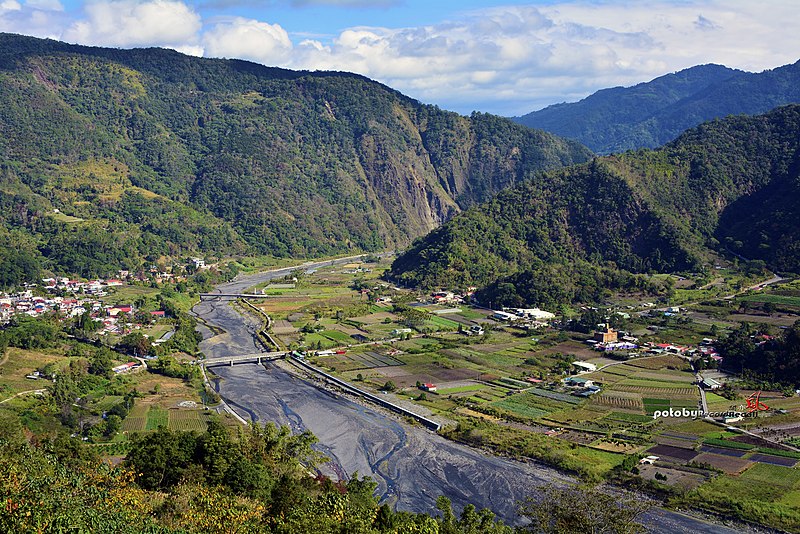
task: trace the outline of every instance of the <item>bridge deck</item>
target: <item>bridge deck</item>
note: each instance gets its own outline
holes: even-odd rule
[[[270,298],[271,295],[258,294],[242,293],[201,293],[198,295],[202,298],[226,297],[233,298]]]
[[[276,360],[285,357],[286,353],[284,352],[261,352],[263,353],[258,353],[220,357],[208,358],[200,362],[201,364],[206,366],[226,364],[241,363],[251,361]]]

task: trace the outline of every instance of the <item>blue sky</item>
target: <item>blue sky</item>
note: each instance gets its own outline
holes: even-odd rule
[[[532,1],[507,0],[265,0],[0,0],[0,31],[53,38],[80,44],[119,47],[164,46],[197,56],[241,58],[285,68],[357,72],[391,86],[419,100],[463,113],[476,110],[516,116],[557,102],[576,101],[601,88],[638,83],[697,64],[715,63],[750,71],[760,71],[800,60],[800,19],[797,15],[797,0],[642,0],[549,0]]]

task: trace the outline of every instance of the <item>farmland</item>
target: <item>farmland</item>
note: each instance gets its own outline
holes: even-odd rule
[[[700,409],[700,394],[690,356],[671,344],[698,346],[712,327],[732,328],[737,323],[724,317],[737,315],[732,303],[704,303],[682,313],[682,317],[631,318],[627,323],[628,331],[653,348],[626,355],[600,354],[587,343],[587,334],[565,329],[542,329],[532,332],[493,320],[491,311],[458,303],[439,303],[412,291],[391,287],[379,278],[387,264],[354,264],[321,269],[299,276],[295,287],[274,290],[274,297],[258,304],[275,321],[273,334],[288,347],[305,351],[310,362],[362,388],[375,391],[391,386],[386,398],[427,414],[444,424],[446,436],[515,457],[533,457],[595,480],[612,477],[627,455],[659,455],[657,465],[642,469],[641,478],[656,486],[669,486],[699,504],[701,495],[711,495],[709,508],[719,509],[715,494],[769,469],[791,480],[796,460],[762,445],[742,449],[736,433],[706,421],[684,417],[653,417],[656,412]],[[800,401],[764,393],[768,402],[789,412],[779,420],[800,426]],[[563,381],[576,359],[596,365],[597,370],[580,374],[580,378],[596,385],[595,391]],[[744,402],[707,391],[709,410],[725,411]],[[757,506],[782,506],[799,490],[793,486],[782,503],[754,499]],[[772,319],[776,326],[792,320],[777,313]],[[467,336],[461,331],[480,326],[481,335]],[[693,298],[714,293],[686,288]],[[760,428],[764,421],[760,418],[741,425]],[[421,391],[424,384],[434,384],[434,390]]]

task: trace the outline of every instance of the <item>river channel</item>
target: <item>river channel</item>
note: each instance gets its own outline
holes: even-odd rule
[[[377,494],[398,509],[426,513],[434,512],[436,499],[440,494],[449,497],[457,510],[468,504],[490,509],[508,524],[520,523],[515,504],[535,492],[537,487],[549,482],[570,482],[572,478],[552,468],[534,463],[524,463],[498,458],[447,440],[430,431],[404,423],[378,409],[357,403],[295,376],[272,364],[246,364],[213,367],[213,371],[220,377],[219,390],[224,399],[245,419],[288,425],[295,431],[310,430],[319,440],[319,450],[332,460],[321,469],[333,477],[349,477],[355,474],[371,476],[378,484]],[[261,351],[253,335],[257,326],[250,318],[242,316],[230,306],[231,299],[204,299],[192,310],[202,323],[199,329],[205,338],[200,347],[207,357],[247,354]],[[740,532],[678,513],[655,508],[647,514],[648,528],[654,532],[675,533],[686,532],[729,533]],[[237,277],[234,281],[218,286],[214,292],[229,294],[244,292],[247,288],[262,282],[283,277],[295,268],[279,270]],[[329,261],[303,265],[307,269],[333,264]],[[343,264],[349,260],[335,260]]]

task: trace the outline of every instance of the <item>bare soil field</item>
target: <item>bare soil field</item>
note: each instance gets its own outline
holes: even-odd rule
[[[776,315],[772,316],[757,314],[733,314],[728,317],[729,320],[739,322],[751,322],[764,323],[779,326],[792,326],[798,319],[798,315]]]
[[[728,474],[735,475],[741,473],[754,463],[747,459],[717,454],[709,452],[703,452],[694,459],[695,463],[708,464],[715,468],[719,469]]]
[[[645,480],[655,480],[656,472],[666,476],[667,480],[660,480],[658,481],[671,486],[675,486],[687,490],[691,490],[697,487],[707,480],[705,477],[699,474],[686,472],[681,470],[651,465],[641,465],[639,468],[639,473]]]
[[[693,460],[699,454],[695,451],[666,445],[657,445],[646,451],[650,454],[662,457],[666,457],[680,461],[682,463],[686,463]]]

